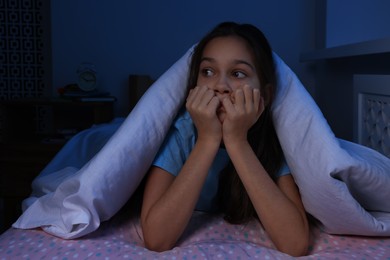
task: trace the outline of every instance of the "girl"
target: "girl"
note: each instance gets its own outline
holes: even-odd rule
[[[227,22],[220,24],[200,41],[193,53],[188,82],[189,92],[185,107],[178,115],[151,167],[146,183],[141,213],[141,223],[146,247],[151,250],[162,251],[172,249],[189,222],[194,210],[210,212],[223,212],[227,221],[234,224],[245,223],[254,217],[258,219],[275,245],[279,250],[294,256],[305,255],[308,246],[309,230],[306,214],[293,178],[284,162],[283,154],[274,129],[270,109],[275,94],[276,82],[275,70],[270,46],[261,31],[251,25]]]

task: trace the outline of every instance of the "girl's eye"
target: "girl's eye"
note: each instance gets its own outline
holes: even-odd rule
[[[203,69],[202,68],[201,72],[203,76],[209,77],[214,75],[214,73],[211,69],[207,68]]]
[[[240,71],[235,71],[232,73],[235,78],[240,78],[238,79],[245,78],[247,76],[244,72]]]

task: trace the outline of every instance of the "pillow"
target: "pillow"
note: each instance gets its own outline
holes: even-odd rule
[[[331,233],[365,235],[390,235],[390,188],[390,160],[376,152],[362,146],[337,139],[334,135],[316,104],[295,75],[279,57],[274,55],[278,79],[278,90],[272,110],[276,129],[287,161],[299,187],[306,210],[321,222],[325,230]],[[118,130],[98,154],[94,157],[81,169],[64,180],[55,190],[37,199],[23,214],[13,226],[17,228],[33,228],[41,226],[46,232],[65,238],[77,238],[97,229],[101,221],[109,219],[121,208],[141,181],[165,136],[174,117],[184,101],[186,92],[185,88],[191,49],[164,74],[145,94],[132,112]]]

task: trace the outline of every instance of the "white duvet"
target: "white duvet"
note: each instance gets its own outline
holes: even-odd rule
[[[172,121],[185,98],[185,88],[191,49],[159,78],[145,94],[129,116],[122,121],[90,129],[73,138],[33,182],[33,194],[24,201],[24,212],[12,227],[26,229],[40,227],[47,232],[56,236],[67,239],[80,237],[97,229],[102,221],[110,219],[127,201],[141,181],[152,161],[168,130]],[[296,76],[279,57],[275,55],[278,79],[278,90],[273,109],[274,123],[288,164],[299,187],[306,210],[317,219],[327,232],[335,234],[368,235],[373,236],[390,236],[390,159],[368,148],[336,138],[327,123],[318,107]],[[92,140],[97,137],[99,141],[97,145]]]

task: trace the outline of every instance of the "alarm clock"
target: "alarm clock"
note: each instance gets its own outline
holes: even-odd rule
[[[81,63],[77,70],[77,80],[78,86],[81,90],[86,91],[92,91],[96,89],[97,87],[97,75],[95,67],[92,63]]]

